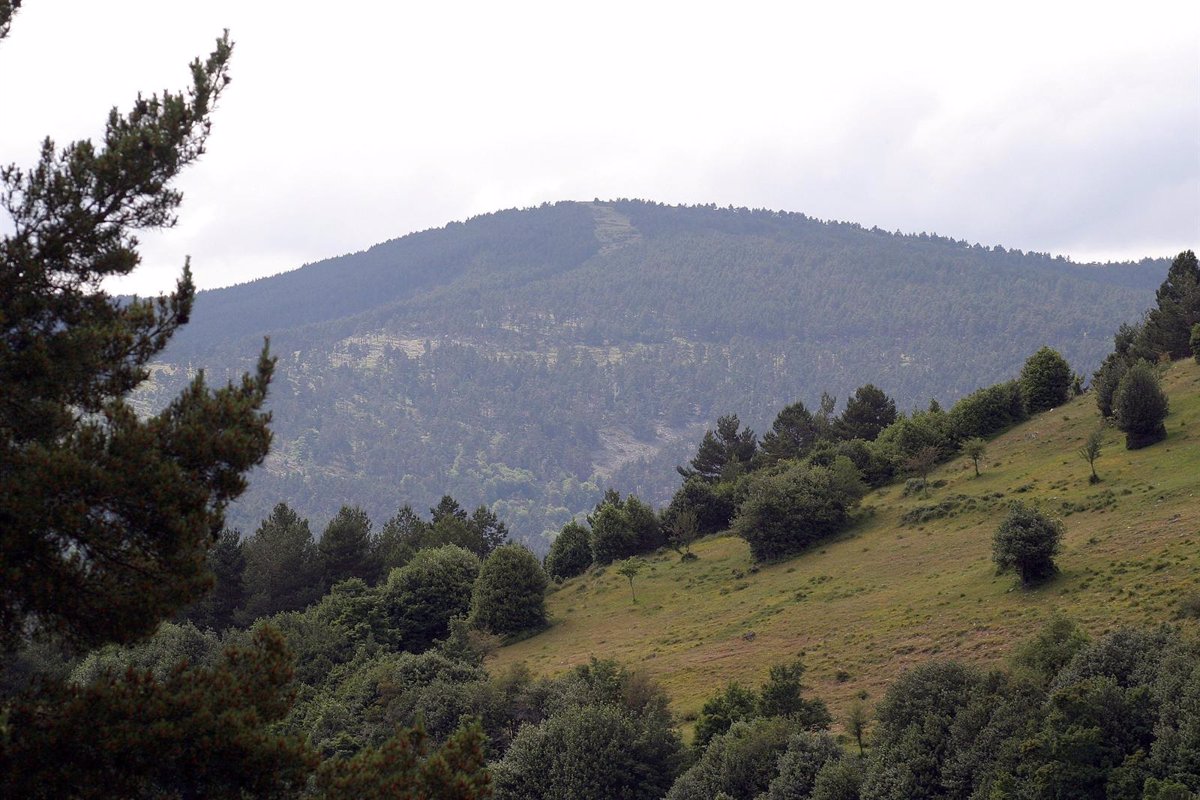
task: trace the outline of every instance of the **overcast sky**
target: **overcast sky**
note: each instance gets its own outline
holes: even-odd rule
[[[179,183],[186,196],[177,229],[144,236],[146,264],[116,289],[149,293],[170,288],[187,253],[201,288],[240,282],[488,211],[564,199],[635,197],[667,202],[769,207],[907,232],[928,231],[976,242],[1101,260],[1162,256],[1200,245],[1200,2],[1181,2],[982,3],[681,2],[280,2],[271,0],[27,0],[0,52],[0,161],[29,164],[46,134],[62,142],[98,134],[110,106],[126,107],[137,91],[184,87],[187,63],[227,27],[235,42],[233,81],[216,114],[209,152]]]

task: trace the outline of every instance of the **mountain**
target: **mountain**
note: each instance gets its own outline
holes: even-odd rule
[[[715,207],[677,207],[624,200],[557,204],[495,213],[408,236],[262,280],[198,294],[191,322],[176,336],[139,400],[147,410],[161,404],[198,368],[220,381],[245,369],[267,335],[280,362],[272,396],[274,450],[229,519],[248,531],[281,499],[322,525],[342,504],[361,505],[378,525],[405,502],[423,511],[448,492],[468,507],[486,503],[537,551],[571,515],[590,508],[609,484],[661,505],[677,485],[671,465],[683,462],[718,416],[732,411],[761,432],[780,407],[797,399],[813,405],[823,390],[842,398],[867,381],[881,386],[905,408],[943,402],[1015,374],[1025,358],[1045,343],[1061,351],[1081,375],[1091,372],[1110,349],[1113,330],[1148,307],[1168,265],[1163,259],[1112,265],[1084,264],[925,234],[905,235],[791,213]]]
[[[1077,451],[1101,421],[1091,393],[1030,419],[988,442],[979,478],[965,455],[932,473],[930,497],[906,493],[903,480],[868,495],[856,523],[847,531],[791,559],[756,569],[745,541],[728,535],[704,539],[692,548],[700,558],[686,562],[670,550],[651,555],[636,580],[637,604],[631,601],[629,582],[612,568],[597,569],[552,588],[547,603],[552,625],[544,632],[501,649],[491,667],[494,673],[522,661],[536,674],[557,674],[594,657],[612,658],[650,674],[669,690],[676,713],[694,720],[704,701],[731,680],[750,687],[763,683],[768,666],[803,655],[811,694],[832,704],[836,719],[862,691],[875,703],[900,673],[928,660],[955,660],[985,668],[1000,667],[1012,650],[1058,614],[1076,622],[1093,637],[1125,627],[1148,627],[1184,617],[1184,602],[1200,600],[1200,503],[1200,364],[1187,360],[1173,363],[1162,380],[1170,402],[1167,440],[1139,451],[1124,450],[1124,434],[1106,427],[1097,468],[1101,483],[1089,483],[1089,466]],[[992,536],[1012,501],[1021,500],[1063,520],[1065,528],[1055,579],[1034,588],[1022,588],[1014,574],[997,575],[992,558]]]

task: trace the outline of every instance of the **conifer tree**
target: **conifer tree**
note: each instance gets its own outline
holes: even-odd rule
[[[764,435],[762,442],[762,451],[765,458],[772,462],[789,459],[798,459],[810,452],[817,442],[821,431],[817,418],[804,406],[803,402],[798,401],[787,406],[779,412],[772,424],[771,430]]]
[[[376,569],[372,559],[371,522],[362,508],[343,506],[326,527],[317,546],[320,558],[322,573],[322,585],[326,590],[338,582],[349,578],[374,579]]]
[[[1174,260],[1164,281],[1156,292],[1157,306],[1148,312],[1141,336],[1144,348],[1155,354],[1166,354],[1172,359],[1186,358],[1191,353],[1190,338],[1192,326],[1200,323],[1200,263],[1193,251],[1189,250],[1180,253]]]
[[[222,389],[211,391],[201,374],[160,413],[139,419],[126,396],[149,376],[148,365],[190,315],[195,288],[187,265],[172,295],[120,303],[99,288],[104,279],[127,274],[139,265],[136,231],[171,226],[182,195],[170,186],[177,173],[204,153],[211,109],[226,85],[231,43],[223,37],[207,60],[191,64],[192,86],[187,92],[138,97],[129,113],[111,112],[101,142],[79,141],[60,147],[47,138],[34,168],[4,167],[0,172],[0,202],[10,217],[9,233],[0,238],[0,530],[0,642],[10,647],[33,632],[50,631],[83,646],[132,641],[149,634],[160,620],[198,599],[213,583],[204,555],[222,528],[224,508],[245,489],[245,473],[264,458],[269,444],[268,415],[261,410],[274,363],[264,350],[255,373]],[[15,4],[4,2],[0,30],[6,33]]]
[[[866,384],[858,389],[847,401],[846,407],[835,424],[835,428],[839,437],[843,439],[859,439],[871,441],[878,437],[881,431],[897,419],[896,403],[880,389],[872,384]]]
[[[1162,390],[1155,368],[1143,360],[1133,365],[1122,378],[1113,399],[1113,410],[1119,429],[1126,433],[1126,449],[1137,449],[1151,445],[1165,438],[1167,434],[1164,422],[1169,409],[1168,399]]]

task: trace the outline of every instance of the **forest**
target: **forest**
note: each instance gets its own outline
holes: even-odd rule
[[[1193,798],[1200,789],[1200,595],[1180,599],[1177,616],[1094,635],[1059,616],[989,667],[928,658],[837,716],[809,685],[803,654],[761,665],[762,681],[715,686],[687,731],[672,711],[669,691],[643,669],[601,656],[543,675],[518,662],[497,668],[499,648],[533,640],[553,626],[546,598],[574,577],[612,572],[627,582],[632,605],[649,557],[689,563],[699,542],[732,537],[747,543],[755,569],[804,558],[863,520],[867,492],[895,484],[928,498],[938,465],[969,458],[977,476],[997,435],[1086,399],[1103,431],[1120,431],[1124,453],[1156,458],[1189,445],[1162,382],[1185,361],[1200,364],[1200,263],[1186,250],[1167,267],[1103,268],[766,212],[706,208],[698,239],[692,210],[630,202],[552,205],[548,215],[585,218],[535,260],[469,236],[399,284],[394,308],[362,309],[362,296],[294,319],[307,326],[264,343],[248,321],[222,342],[201,320],[202,301],[185,264],[174,293],[151,299],[111,297],[100,285],[139,266],[137,232],[175,224],[177,174],[203,154],[235,46],[225,34],[192,66],[188,89],[146,96],[108,117],[101,141],[45,142],[35,166],[0,171],[11,227],[0,241],[0,797],[24,798],[301,798],[877,800],[884,798]],[[658,437],[658,427],[699,423],[698,441],[661,480],[668,494],[618,492],[620,470],[563,487],[550,514],[539,481],[563,481],[569,459],[592,463],[568,443],[603,440],[603,423]],[[1046,509],[1015,500],[994,516],[993,567],[1019,593],[1055,586],[1064,524]],[[522,451],[510,464],[461,444],[479,433],[447,416],[398,437],[357,436],[322,404],[287,406],[286,397],[376,397],[386,393],[397,414],[429,421],[429,408],[495,423],[488,447]],[[438,437],[455,459],[420,486],[394,480],[390,514],[348,501],[360,471],[396,478],[395,465]],[[825,351],[824,370],[786,364],[859,326],[860,342],[898,334],[869,322],[882,312],[929,346],[856,362]],[[954,273],[972,270],[982,292],[990,282],[1015,304],[999,312],[984,298],[964,304],[985,347],[963,355],[963,324],[943,317]],[[658,374],[688,405],[645,414],[609,369]],[[588,423],[545,422],[552,382],[566,375],[591,376],[573,391],[602,411]],[[168,361],[169,345],[191,329],[211,338],[216,356],[239,354],[223,371]],[[1102,334],[1098,320],[1122,318],[1142,273],[1158,272],[1153,306],[1136,322]],[[842,260],[810,263],[781,243],[789,237],[841,240]],[[374,350],[364,330],[417,339],[437,322],[446,340]],[[933,384],[900,380],[911,353],[947,399],[904,409]],[[1010,336],[1040,315],[1014,303],[1025,289],[1055,311],[1050,328]],[[561,521],[544,559],[515,523]],[[242,531],[235,502],[253,487],[274,501]],[[832,313],[794,320],[780,296],[792,289]],[[868,241],[944,254],[931,260],[879,259]],[[626,319],[605,319],[611,298],[586,271],[599,269],[625,299]],[[633,275],[679,287],[678,302],[655,306]],[[337,466],[340,483],[321,483],[302,469],[314,452]],[[555,223],[529,211],[484,218],[521,221],[537,241]],[[1089,439],[1069,458],[1096,471],[1106,439]],[[542,376],[503,392],[479,379],[488,372]],[[515,299],[467,305],[486,310],[452,319],[468,291]],[[736,342],[773,336],[782,350],[733,355]],[[576,331],[549,358],[537,326]],[[691,396],[694,367],[723,388],[706,400]],[[268,480],[272,457],[302,477],[296,487]],[[500,351],[462,345],[477,328],[505,341]],[[840,269],[846,275],[811,296],[800,285]],[[846,314],[869,295],[905,306]],[[676,373],[655,358],[704,352]],[[0,40],[21,2],[0,0]],[[338,507],[315,535],[309,506]],[[561,443],[564,461],[526,478]],[[764,388],[750,363],[785,377]],[[787,382],[827,388],[815,402]],[[547,305],[515,304],[534,285]],[[644,270],[641,247],[669,268]],[[393,452],[366,459],[366,438]],[[745,271],[747,253],[773,268]],[[655,354],[642,361],[625,351],[638,344]],[[856,281],[850,273],[867,263],[880,269]],[[384,418],[363,414],[354,423],[380,427]],[[342,336],[329,351],[323,325]],[[921,295],[922,275],[939,290]],[[906,306],[904,286],[923,300]]]

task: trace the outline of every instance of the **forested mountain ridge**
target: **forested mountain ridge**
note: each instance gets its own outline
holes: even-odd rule
[[[361,505],[378,521],[407,501],[422,509],[448,491],[468,507],[487,503],[524,539],[533,541],[593,504],[607,484],[662,504],[675,486],[672,471],[718,415],[734,410],[760,431],[779,407],[798,398],[811,403],[824,390],[843,397],[868,378],[897,398],[902,408],[950,400],[1011,374],[1042,343],[1058,348],[1080,374],[1092,371],[1111,346],[1111,330],[1147,306],[1167,267],[1161,259],[1121,265],[1087,265],[926,235],[904,235],[785,213],[619,201],[557,204],[492,214],[409,236],[252,283],[199,294],[190,324],[176,337],[141,401],[151,406],[172,393],[190,370],[204,367],[215,379],[238,372],[266,334],[281,361],[271,395],[275,449],[230,517],[248,530],[280,499],[321,520],[345,503]]]

